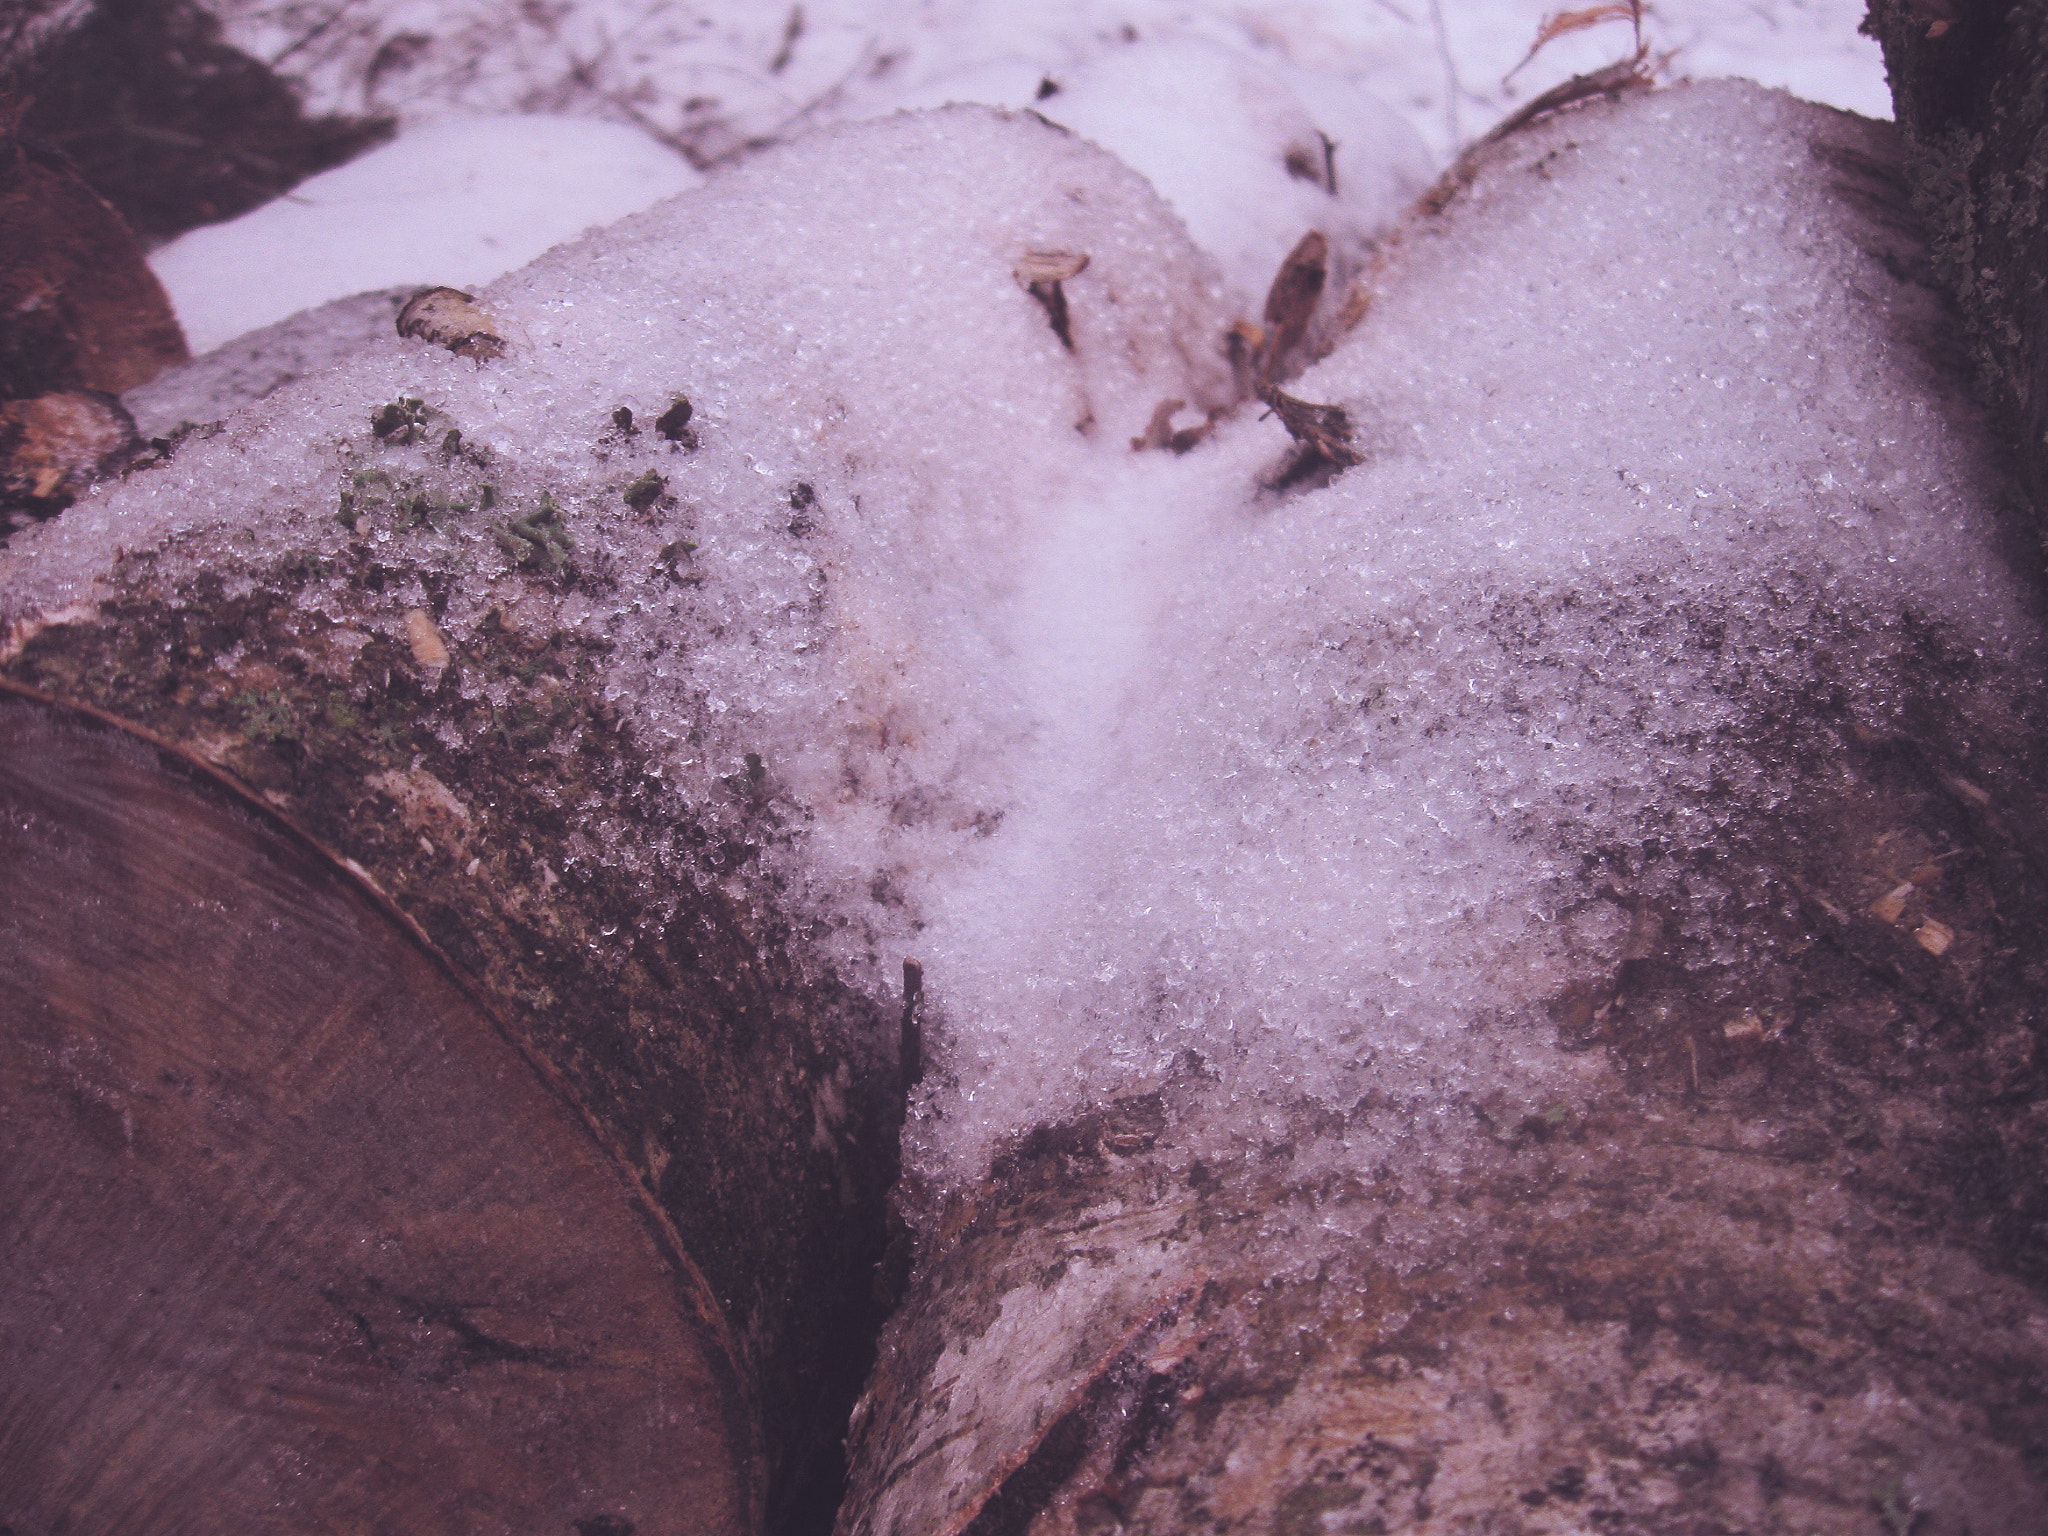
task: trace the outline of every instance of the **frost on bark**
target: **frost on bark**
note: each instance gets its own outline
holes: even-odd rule
[[[667,1222],[722,1312],[763,1451],[754,1475],[767,1531],[819,1530],[836,1495],[846,1413],[871,1362],[902,1101],[898,1057],[901,906],[880,859],[821,873],[817,824],[838,816],[881,837],[978,840],[983,825],[897,767],[927,734],[895,681],[890,576],[933,554],[923,535],[966,499],[921,466],[952,463],[960,390],[923,385],[981,368],[970,398],[1023,398],[1031,407],[988,428],[1024,461],[1085,462],[1090,379],[1116,445],[1163,393],[1198,402],[1226,368],[1180,344],[1215,307],[1200,259],[1135,175],[1038,121],[975,111],[892,120],[767,157],[689,202],[555,253],[475,299],[443,293],[431,317],[240,415],[166,440],[156,461],[23,536],[0,555],[6,679],[141,726],[239,779],[322,845],[353,861],[488,998],[520,1050],[544,1065]],[[1096,252],[1073,298],[1079,358],[1059,347],[1012,269],[1024,249]],[[946,260],[942,277],[850,298],[835,284],[852,261],[895,274],[901,225]],[[794,206],[839,235],[793,242],[782,211]],[[919,342],[877,347],[878,315]],[[825,786],[807,802],[790,785],[800,770]],[[906,553],[882,562],[893,516]]]
[[[1549,999],[1547,1026],[1573,1086],[1532,1107],[1501,1088],[1442,1100],[1365,1086],[1350,1100],[1248,1094],[1197,1046],[1158,1089],[1018,1134],[968,1188],[907,1191],[924,1245],[854,1423],[842,1536],[1248,1533],[1825,1533],[1829,1536],[2023,1536],[2048,1519],[2048,1198],[2048,1063],[2040,1037],[2048,878],[2034,728],[1990,742],[1953,711],[1982,662],[1933,627],[1900,653],[1894,730],[1859,727],[1852,694],[1819,677],[1796,689],[1715,638],[1704,688],[1748,700],[1752,750],[1783,776],[1768,804],[1723,794],[1716,838],[1694,846],[1655,838],[1580,850],[1627,932],[1612,966],[1583,972]],[[1889,128],[1813,109],[1808,146],[1839,198],[1903,357],[1942,350]],[[1601,106],[1498,146],[1478,181],[1521,187],[1557,174],[1611,113]],[[1462,191],[1406,231],[1388,286],[1429,261],[1436,228],[1489,216]],[[1803,633],[1815,655],[1880,643],[1852,613],[1836,613]],[[1719,635],[1715,614],[1661,609],[1653,623]],[[1562,190],[1546,218],[1574,216]],[[1655,95],[1624,111],[1669,112]]]
[[[1980,386],[2012,440],[2018,474],[2038,530],[2048,536],[2048,5],[2028,0],[1874,0],[1863,29],[1882,44],[1917,208],[1928,225],[1934,270],[1965,314]]]

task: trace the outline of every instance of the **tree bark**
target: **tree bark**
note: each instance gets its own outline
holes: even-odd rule
[[[217,574],[160,586],[147,553],[117,559],[111,599],[95,615],[17,635],[0,673],[47,694],[103,708],[224,768],[355,864],[490,996],[522,1050],[547,1064],[674,1229],[728,1318],[761,1444],[766,1529],[817,1528],[838,1493],[844,1413],[866,1371],[883,1306],[873,1281],[885,1242],[881,1203],[895,1172],[896,1087],[834,1042],[894,1037],[865,1000],[802,973],[801,944],[765,896],[727,880],[758,851],[746,838],[710,842],[637,746],[632,725],[592,687],[595,641],[573,630],[493,628],[484,646],[437,658],[389,638],[371,639],[293,603],[313,567],[286,557],[232,597]],[[363,544],[347,576],[368,611],[387,588],[451,578]],[[503,708],[457,688],[466,667],[512,690]],[[591,851],[631,846],[636,863],[663,871],[658,885]],[[753,837],[771,833],[757,805]]]
[[[1928,225],[1934,270],[1963,309],[1981,390],[2007,432],[2023,496],[2031,508],[2037,532],[2048,538],[2048,7],[2035,0],[1873,0],[1863,30],[1882,44],[1917,207]]]
[[[926,707],[916,668],[952,662],[950,645],[918,630],[913,580],[956,584],[944,622],[1000,585],[953,535],[971,531],[999,559],[1036,481],[1093,463],[1090,429],[1121,447],[1163,396],[1212,405],[1229,375],[1209,349],[1224,323],[1208,265],[1135,175],[1035,118],[962,109],[824,134],[580,247],[573,243],[479,297],[441,293],[439,313],[207,434],[200,432],[0,555],[0,673],[48,696],[97,706],[221,767],[365,872],[490,999],[523,1052],[546,1066],[677,1233],[725,1315],[759,1434],[767,1530],[822,1530],[840,1491],[844,1427],[887,1305],[885,1193],[895,1179],[903,1101],[895,949],[914,920],[892,879],[931,839],[969,845],[1001,818],[947,799],[949,710],[971,741],[979,698]],[[1040,248],[1098,253],[1071,289],[1074,353],[1056,344],[1016,269]],[[982,518],[984,487],[946,470],[965,442],[973,466],[1010,444],[1017,511]],[[946,261],[904,260],[904,229]],[[819,237],[793,240],[783,211],[795,207]]]

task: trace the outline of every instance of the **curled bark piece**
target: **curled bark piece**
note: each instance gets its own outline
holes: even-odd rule
[[[505,355],[506,341],[496,333],[495,322],[475,303],[474,296],[449,287],[436,287],[420,292],[404,306],[397,318],[397,331],[402,337],[422,339],[441,345],[456,354],[481,362]]]
[[[131,418],[115,395],[84,391],[67,391],[0,403],[0,538],[31,521],[56,515],[99,478],[119,472],[141,445]]]
[[[1029,250],[1020,258],[1015,268],[1017,279],[1028,287],[1040,283],[1059,283],[1076,276],[1087,267],[1090,257],[1085,253],[1050,250]]]
[[[1302,342],[1327,279],[1328,241],[1320,232],[1311,229],[1299,240],[1282,263],[1269,290],[1264,309],[1265,328],[1255,370],[1259,383],[1268,384],[1278,377]]]

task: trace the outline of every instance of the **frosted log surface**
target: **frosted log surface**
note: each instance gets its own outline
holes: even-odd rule
[[[1843,197],[1845,172],[1822,155],[1856,157],[1854,121],[1731,84],[1654,96],[1624,120],[1575,116],[1473,189],[1460,219],[1413,227],[1379,304],[1342,350],[1289,388],[1347,407],[1369,459],[1325,490],[1283,501],[1255,492],[1281,456],[1279,424],[1245,422],[1223,437],[1184,488],[1166,465],[1083,514],[1148,539],[1134,576],[1088,591],[1084,571],[1116,546],[1094,527],[1052,559],[1018,608],[1048,706],[1034,793],[937,898],[919,950],[935,1006],[958,1029],[958,1092],[938,1097],[920,1145],[932,1168],[971,1169],[997,1136],[1155,1082],[1190,1048],[1251,1097],[1344,1099],[1364,1084],[1446,1104],[1481,1086],[1542,1097],[1577,1069],[1555,1051],[1540,1006],[1575,976],[1621,959],[1631,923],[1597,851],[1658,843],[1677,869],[1740,820],[1796,799],[1827,756],[1789,763],[1775,735],[1830,699],[1830,732],[1898,733],[1928,692],[1916,661],[1925,634],[2006,681],[1941,699],[1992,740],[2012,738],[2008,708],[2038,664],[2037,628],[2002,570],[1981,430],[1959,391],[1918,350],[1944,323],[1932,292],[1884,276],[1863,246],[1883,232]],[[1725,893],[1666,891],[1700,934],[1729,928]],[[1111,625],[1149,600],[1161,616],[1136,640]],[[1625,877],[1633,901],[1665,877],[1647,869]],[[1841,125],[1816,152],[1810,123]]]
[[[913,1127],[914,1204],[934,1229],[856,1421],[845,1532],[1680,1529],[2034,1530],[2048,1499],[2025,1449],[2038,1432],[2040,1231],[2037,1030],[2038,853],[2026,853],[2038,622],[2005,570],[1983,426],[1938,363],[1944,327],[1882,129],[1740,86],[1687,89],[1571,116],[1505,145],[1442,219],[1411,224],[1377,303],[1349,344],[1290,388],[1347,407],[1368,460],[1315,493],[1184,501],[1179,547],[1155,534],[1143,565],[1159,614],[1135,646],[1057,639],[1039,649],[1070,730],[1045,736],[1037,789],[941,900],[920,943],[928,999],[952,1047]],[[1204,480],[1271,481],[1282,451],[1272,423],[1225,434]]]

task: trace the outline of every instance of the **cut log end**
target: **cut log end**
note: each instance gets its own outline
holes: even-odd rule
[[[759,1526],[755,1425],[729,1339],[661,1216],[437,957],[338,862],[195,763],[101,719],[10,689],[0,697],[0,869],[11,894],[0,959],[0,1362],[0,1525],[20,1530],[309,1531],[737,1531]]]

